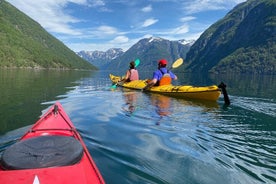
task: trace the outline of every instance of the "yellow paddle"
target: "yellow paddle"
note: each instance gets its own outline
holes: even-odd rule
[[[178,58],[172,65],[170,69],[177,68],[183,64],[183,59],[182,58]]]

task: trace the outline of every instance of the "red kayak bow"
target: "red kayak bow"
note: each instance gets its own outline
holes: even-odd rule
[[[0,177],[1,184],[50,184],[72,183],[91,184],[101,184],[105,183],[80,135],[65,112],[60,103],[58,101],[45,113],[19,141],[6,149],[3,153],[1,158]]]

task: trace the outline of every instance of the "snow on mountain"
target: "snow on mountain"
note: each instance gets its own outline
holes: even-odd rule
[[[195,40],[189,40],[181,39],[183,40],[178,40],[178,42],[184,45],[192,46],[195,42]]]
[[[151,37],[142,39],[135,44],[129,49],[125,52],[119,48],[113,48],[106,51],[107,52],[101,51],[81,51],[76,53],[81,57],[101,69],[106,69],[111,62],[116,62],[119,68],[122,67],[119,65],[125,65],[124,61],[132,60],[134,55],[145,61],[150,60],[150,61],[154,60],[158,57],[162,56],[169,59],[173,59],[177,57],[185,57],[186,53],[190,47],[195,41],[193,40],[184,40],[186,39],[176,41],[172,41],[158,37]]]
[[[122,49],[120,48],[112,48],[108,50],[104,52],[105,51],[82,51],[75,53],[77,54],[84,59],[88,61],[94,65],[100,68],[101,68],[101,66],[105,65],[112,60],[116,59],[116,58],[121,56],[124,53]]]

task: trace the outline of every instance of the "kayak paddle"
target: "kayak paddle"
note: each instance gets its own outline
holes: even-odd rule
[[[135,63],[135,67],[136,67],[140,64],[140,60],[138,58],[134,61]]]
[[[180,58],[178,59],[174,62],[169,70],[176,68],[177,68],[183,64],[183,60],[184,59]]]

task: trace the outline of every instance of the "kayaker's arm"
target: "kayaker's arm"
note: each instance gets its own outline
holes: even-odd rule
[[[128,80],[130,76],[130,72],[131,71],[127,70],[125,75],[126,76],[122,77],[122,79],[117,82],[122,82],[123,83],[127,80]]]
[[[156,84],[157,80],[158,79],[153,78],[155,79],[150,80],[147,84],[142,90],[142,91],[146,91]]]
[[[173,72],[169,71],[170,75],[173,80],[177,80],[178,79],[177,74],[176,76]]]

